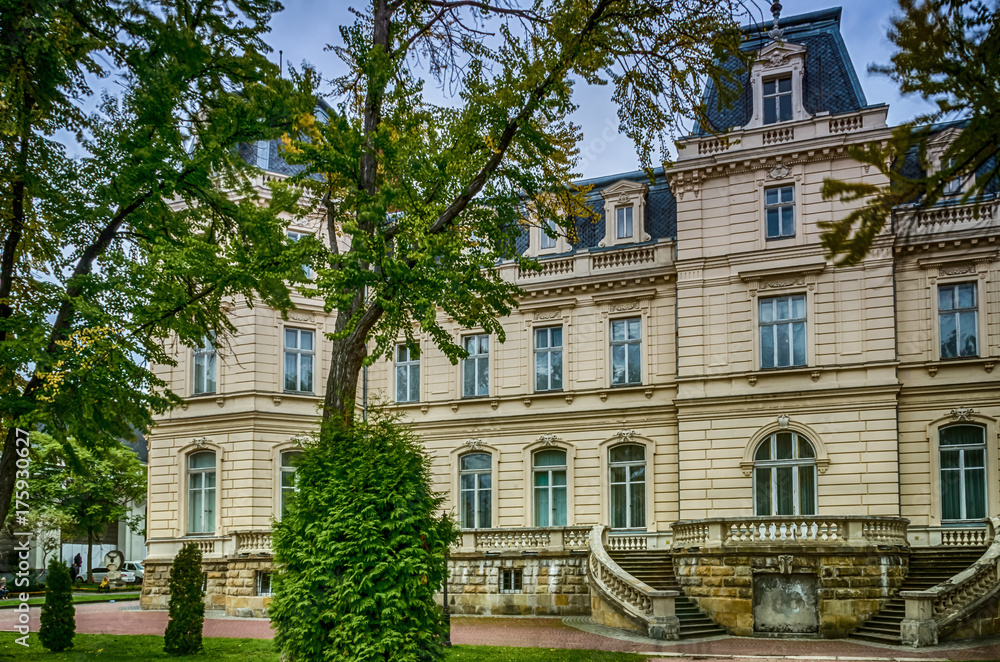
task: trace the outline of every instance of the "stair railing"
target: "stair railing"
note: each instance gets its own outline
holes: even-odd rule
[[[1000,517],[987,518],[987,539],[992,543],[984,554],[969,567],[951,578],[929,589],[917,591],[901,591],[899,596],[905,599],[905,617],[900,626],[900,634],[903,645],[917,646],[937,645],[939,636],[953,629],[975,614],[1000,591]]]
[[[609,555],[604,545],[609,527],[597,524],[591,531],[589,569],[591,585],[608,605],[628,620],[645,628],[652,639],[679,639],[679,622],[675,613],[675,598],[680,594],[676,591],[656,590],[633,576],[620,567]]]

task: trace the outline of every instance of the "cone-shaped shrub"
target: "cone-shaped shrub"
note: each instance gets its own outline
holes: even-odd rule
[[[69,568],[61,560],[51,559],[48,568],[48,575],[46,579],[45,600],[41,610],[40,620],[39,639],[44,647],[51,651],[61,651],[72,646],[75,633],[75,608],[73,602],[71,577]]]
[[[187,655],[202,651],[202,635],[204,616],[202,561],[202,556],[195,543],[187,543],[180,551],[175,558],[171,567],[169,579],[169,622],[164,635],[164,651],[171,655]]]
[[[451,519],[442,519],[442,499],[431,490],[428,460],[408,429],[378,413],[368,423],[356,422],[350,427],[328,422],[318,441],[308,445],[298,462],[295,478],[297,490],[280,522],[274,523],[272,544],[276,563],[275,596],[268,610],[276,631],[275,642],[287,658],[295,662],[377,660],[400,662],[442,660],[444,621],[434,598],[445,577],[444,551],[457,534]]]

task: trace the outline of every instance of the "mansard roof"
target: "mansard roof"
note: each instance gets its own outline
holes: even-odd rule
[[[827,111],[832,115],[856,111],[869,106],[840,32],[841,7],[837,7],[779,19],[783,33],[782,42],[806,47],[803,86],[803,104],[806,111],[811,114]],[[753,107],[750,71],[737,62],[733,61],[728,64],[734,72],[739,68],[742,88],[739,96],[730,108],[719,107],[719,91],[711,82],[707,87],[704,98],[713,130],[721,131],[747,125],[751,120]],[[767,33],[773,26],[773,20],[762,24],[743,26],[744,40],[741,49],[747,52],[758,52],[774,42]],[[694,135],[706,135],[708,127],[697,126]]]

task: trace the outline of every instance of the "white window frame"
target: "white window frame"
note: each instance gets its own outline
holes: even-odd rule
[[[778,122],[774,124],[764,124],[763,81],[775,79],[790,75],[792,84],[792,122],[808,119],[810,115],[806,112],[803,102],[803,88],[802,84],[805,71],[804,65],[806,53],[806,47],[789,42],[773,42],[761,49],[756,60],[751,67],[751,80],[753,100],[753,114],[745,129],[765,128],[771,130],[784,126],[788,122]]]
[[[279,481],[278,486],[279,498],[278,519],[280,520],[285,510],[285,506],[286,492],[294,493],[298,491],[298,487],[294,480],[297,469],[295,466],[286,466],[285,461],[285,456],[301,456],[303,451],[294,449],[287,449],[279,452],[278,457],[278,473]],[[285,486],[285,477],[289,475],[293,476],[293,481],[290,487]]]
[[[187,516],[186,527],[188,535],[210,535],[214,534],[218,525],[217,496],[219,487],[218,472],[219,459],[217,453],[211,450],[205,450],[186,454],[185,458],[187,478]],[[212,467],[201,467],[195,468],[191,466],[195,457],[212,455],[213,461]],[[200,513],[196,513],[193,507],[193,498],[194,493],[200,493],[202,506]],[[206,515],[208,511],[212,513],[212,526],[210,530],[206,525]],[[199,478],[200,485],[196,488],[192,485],[195,475]],[[206,484],[208,474],[212,475],[212,486],[208,488]],[[197,525],[193,526],[195,517],[198,521]],[[206,507],[210,505],[211,511]]]
[[[282,390],[287,393],[314,393],[317,377],[316,334],[315,330],[295,327],[286,327],[282,329],[283,352],[281,365],[282,385]],[[302,389],[302,356],[312,356],[312,383],[310,389]],[[295,357],[295,371],[296,389],[287,389],[286,374],[287,356],[292,353]],[[301,350],[303,334],[309,334],[312,338],[312,350]],[[291,348],[287,347],[287,334],[290,330],[296,332],[296,347]]]
[[[637,443],[622,443],[607,447],[608,477],[608,521],[613,530],[629,530],[646,529],[649,518],[650,503],[648,498],[649,494],[647,487],[650,480],[650,460],[648,448],[645,444]],[[643,479],[640,491],[643,504],[643,512],[640,522],[635,522],[636,516],[632,511],[632,502],[633,492],[639,481],[631,481],[632,467],[643,466]],[[614,527],[614,487],[618,485],[625,485],[625,504],[626,518],[625,527]],[[613,451],[627,446],[639,448],[643,451],[643,460],[612,461],[611,456]],[[625,468],[625,482],[613,480],[613,474],[615,468]]]
[[[819,512],[802,513],[799,467],[811,467],[813,472],[813,487],[812,502],[818,512],[818,494],[817,446],[806,436],[791,430],[780,430],[770,434],[757,444],[753,454],[753,473],[752,498],[755,516],[782,517],[815,516]],[[793,513],[785,515],[776,515],[778,503],[777,468],[792,468]],[[770,513],[758,513],[757,502],[758,469],[764,469],[768,471],[770,486]],[[792,458],[776,459],[777,451],[777,438],[779,434],[790,434],[792,438]],[[807,443],[812,450],[813,458],[799,458],[799,441]],[[769,454],[771,459],[765,460],[755,459],[759,451],[764,444],[769,444]]]
[[[770,126],[792,121],[794,120],[794,110],[795,100],[791,72],[772,76],[768,76],[762,79],[762,87],[761,91],[762,105],[761,112],[763,126]],[[783,97],[789,97],[790,117],[783,120],[780,117],[780,99]],[[775,117],[775,121],[771,122],[767,122],[766,116],[767,106],[769,102],[774,103]],[[771,82],[775,83],[775,93],[769,94],[764,90],[764,86]],[[788,89],[787,93],[783,93],[780,89],[782,80],[788,82]]]
[[[808,298],[805,293],[790,293],[773,296],[757,297],[756,304],[757,337],[759,366],[761,370],[773,370],[787,369],[808,366],[810,361],[809,350],[809,330],[808,321],[809,315]],[[791,317],[779,321],[776,317],[776,304],[779,299],[789,299],[789,311],[791,307],[791,302],[792,298],[802,298],[804,314],[803,318]],[[789,328],[789,346],[791,354],[788,365],[780,365],[777,360],[778,356],[777,328],[786,324]],[[802,332],[804,336],[804,363],[794,363],[794,341],[795,325],[802,323]],[[772,346],[774,354],[772,358],[774,365],[765,366],[763,336],[765,327],[771,328],[772,337]],[[775,309],[775,315],[773,320],[769,322],[761,321],[760,310],[764,302],[773,302]]]
[[[212,344],[211,335],[203,337],[202,346],[193,348],[192,377],[193,386],[192,391],[193,395],[206,395],[218,393],[218,361],[216,348]],[[200,384],[198,377],[198,367],[200,362],[202,366],[202,379]],[[212,389],[208,389],[208,374],[211,373],[211,381]]]
[[[651,241],[651,237],[645,230],[646,204],[646,197],[648,193],[648,185],[630,180],[620,180],[600,191],[604,201],[605,237],[598,243],[599,247],[611,247]],[[620,237],[618,231],[618,209],[632,208],[632,235],[627,237]]]
[[[304,232],[296,230],[286,230],[286,235],[288,239],[294,243],[307,236],[311,236],[311,233]],[[305,278],[312,278],[313,273],[309,264],[303,264],[302,268]]]
[[[795,238],[797,233],[796,202],[796,192],[794,183],[785,183],[781,184],[769,185],[763,188],[763,199],[764,211],[763,216],[765,240],[770,242],[791,239]],[[782,211],[786,208],[791,208],[792,220],[792,230],[790,234],[782,234],[781,230],[782,220]],[[769,235],[768,212],[773,209],[778,209],[778,235]],[[769,191],[778,191],[778,202],[773,204],[768,204],[767,199],[767,195]],[[792,198],[790,202],[781,202],[781,192],[786,189],[790,189],[792,194]]]
[[[561,325],[534,327],[532,334],[534,346],[534,359],[532,367],[532,373],[535,392],[563,391],[565,383],[565,356],[564,352],[565,338],[565,328]],[[538,374],[537,369],[539,362],[543,357],[547,367],[546,376],[547,388],[538,388]],[[559,382],[562,386],[552,387],[553,377],[552,359],[554,354],[558,354],[560,358]],[[538,347],[538,333],[545,331],[549,346],[542,348]],[[561,331],[560,345],[556,346],[552,345],[552,332],[555,328]]]
[[[523,593],[523,568],[502,568],[499,574],[499,593],[504,594],[518,594]]]
[[[633,386],[642,384],[645,372],[642,359],[643,319],[642,315],[610,319],[608,328],[609,338],[609,362],[611,367],[609,374],[611,386]],[[625,346],[625,381],[615,383],[615,365],[614,350],[615,346]],[[637,381],[630,381],[628,371],[629,357],[634,347],[639,353],[639,375]],[[614,327],[615,323],[624,323],[625,329],[625,340],[614,340]],[[639,334],[638,338],[628,338],[629,321],[638,321]]]
[[[270,571],[264,571],[258,570],[255,574],[255,595],[259,597],[273,597],[273,573]]]
[[[625,206],[619,206],[615,208],[615,235],[617,240],[634,240],[635,233],[634,212],[634,205],[627,205]]]
[[[548,251],[553,251],[557,249],[561,228],[551,219],[544,219],[541,224],[541,228],[539,232],[539,252]],[[555,236],[550,236],[550,232]]]
[[[569,520],[569,488],[568,453],[563,448],[542,448],[535,450],[532,454],[532,511],[533,527],[566,527]],[[534,459],[538,454],[548,451],[557,451],[563,454],[564,461],[562,465],[552,465],[538,466],[534,464]],[[539,489],[547,492],[549,507],[545,524],[535,520],[536,511],[535,506]],[[563,489],[566,508],[565,514],[566,522],[552,524],[554,517],[555,492],[559,489]],[[547,473],[547,486],[536,486],[534,478],[538,473]],[[563,472],[566,483],[560,486],[554,485],[553,472]]]
[[[463,398],[488,397],[490,392],[490,371],[489,367],[490,359],[490,334],[479,333],[462,336],[462,344],[464,349],[468,349],[469,340],[475,339],[476,347],[476,353],[470,352],[468,358],[462,359],[461,380],[461,392]],[[475,371],[473,378],[473,393],[467,393],[465,388],[467,371],[471,369]],[[485,370],[486,393],[479,393],[480,373]],[[486,352],[480,352],[483,337],[486,339]]]
[[[977,358],[982,355],[979,307],[980,299],[978,281],[963,280],[954,282],[938,283],[935,291],[935,306],[937,314],[937,355],[941,360],[964,359]],[[959,287],[971,284],[974,298],[974,306],[963,308],[955,307],[943,312],[940,306],[940,297],[943,289],[951,289],[955,300]],[[976,346],[974,354],[963,355],[958,344],[961,338],[961,329],[960,325],[961,313],[974,313],[973,329]],[[943,344],[944,340],[942,332],[942,320],[943,316],[950,316],[954,318],[956,333],[956,354],[952,356],[945,356]]]
[[[946,425],[938,428],[938,474],[937,478],[940,498],[940,512],[941,522],[949,524],[968,522],[980,522],[979,518],[970,519],[967,515],[968,504],[966,498],[966,476],[968,470],[977,469],[983,471],[983,502],[984,516],[989,514],[990,475],[988,469],[991,465],[986,442],[987,436],[986,426],[976,423],[963,423],[952,425]],[[958,473],[961,511],[961,517],[957,519],[945,519],[944,514],[945,497],[944,492],[944,475],[945,471]],[[975,428],[979,430],[981,441],[975,444],[963,444],[945,445],[941,444],[941,434],[947,430],[960,427]],[[943,452],[959,452],[959,468],[944,468],[941,459]],[[983,464],[979,467],[965,467],[966,451],[980,451],[983,456]]]
[[[495,456],[491,453],[484,450],[461,454],[458,458],[458,471],[459,475],[458,490],[458,496],[459,526],[464,529],[475,529],[492,528],[494,513],[494,491],[496,487],[496,482],[493,478],[494,474]],[[488,469],[462,469],[463,458],[480,455],[490,458],[490,464]],[[466,513],[463,509],[465,501],[463,497],[465,493],[470,491],[474,494],[473,505],[473,527],[464,527]],[[485,490],[489,492],[488,502],[490,506],[490,512],[487,517],[480,509],[481,495]],[[469,489],[462,486],[462,476],[475,475],[473,488]],[[483,489],[481,478],[484,474],[490,477],[489,487]]]
[[[394,388],[395,402],[400,403],[418,402],[420,398],[420,355],[414,352],[404,343],[398,343],[395,348],[393,372],[395,389]],[[405,398],[400,399],[400,371],[401,367],[405,375]],[[412,393],[415,384],[416,394]]]

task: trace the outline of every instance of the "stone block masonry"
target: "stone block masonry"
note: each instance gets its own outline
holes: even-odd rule
[[[452,554],[450,560],[449,603],[451,614],[503,615],[589,615],[591,606],[585,555],[542,555],[536,556],[506,555],[486,558],[481,554]],[[501,578],[504,570],[520,576],[520,591],[516,590],[517,584],[507,592],[501,590]]]

